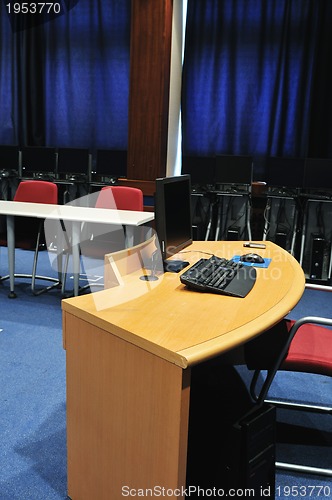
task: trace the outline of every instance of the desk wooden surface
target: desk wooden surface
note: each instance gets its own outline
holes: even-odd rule
[[[303,272],[299,264],[289,253],[267,240],[265,250],[254,250],[264,257],[272,259],[268,268],[257,268],[257,279],[254,287],[245,299],[192,291],[180,283],[179,274],[169,273],[160,276],[157,282],[145,282],[139,279],[140,271],[122,277],[122,286],[63,301],[63,310],[133,344],[176,364],[183,368],[210,358],[244,343],[273,325],[285,316],[297,304],[304,290],[305,281]],[[242,242],[218,241],[193,242],[180,257],[193,263],[201,257],[208,257],[204,252],[213,253],[221,257],[230,258],[234,255],[241,255],[250,251]]]

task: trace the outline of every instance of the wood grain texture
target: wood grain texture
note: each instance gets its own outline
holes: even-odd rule
[[[147,1],[143,0],[133,0],[131,12],[130,81],[129,111],[128,154],[127,177],[131,179],[154,180],[158,177],[165,175],[166,169],[168,122],[168,113],[170,74],[171,33],[172,29],[172,0]]]
[[[189,403],[189,388],[187,372],[172,364],[83,321],[78,318],[66,313],[67,401],[68,495],[74,500],[97,498],[101,500],[120,499],[122,488],[127,485],[131,488],[152,487],[159,485],[174,489],[185,482],[185,477]]]
[[[278,322],[296,305],[304,290],[305,281],[303,272],[299,264],[289,253],[270,242],[266,242],[266,250],[260,250],[261,256],[273,259],[267,269],[257,268],[257,281],[251,292],[243,299],[191,291],[181,284],[178,274],[166,273],[160,277],[158,282],[144,282],[139,279],[140,272],[123,276],[123,286],[89,295],[63,301],[63,309],[126,340],[185,368],[242,344]],[[223,242],[196,242],[186,249],[185,258],[192,263],[209,252],[229,258],[237,254],[246,253],[241,242]]]

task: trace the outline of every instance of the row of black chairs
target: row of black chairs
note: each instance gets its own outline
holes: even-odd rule
[[[312,189],[324,191],[332,189],[332,159],[322,158],[299,158],[277,157],[267,157],[264,162],[265,174],[261,180],[266,182],[267,188],[280,194],[291,194],[298,189]],[[256,161],[252,156],[240,155],[216,155],[215,157],[199,156],[183,156],[182,172],[191,175],[192,184],[195,190],[218,189],[224,185],[246,186],[252,184],[253,178],[253,171]]]
[[[22,178],[41,178],[49,180],[53,178],[60,180],[86,180],[90,182],[110,182],[120,177],[127,177],[127,150],[98,149],[92,154],[88,148],[22,147],[10,145],[0,145],[0,177],[18,176]],[[191,174],[192,187],[205,189],[219,188],[225,185],[248,186],[252,185],[254,158],[248,155],[217,155],[213,157],[201,156],[183,156],[182,173]],[[332,159],[314,158],[302,158],[268,157],[266,161],[266,182],[269,188],[286,192],[293,189],[332,189]]]

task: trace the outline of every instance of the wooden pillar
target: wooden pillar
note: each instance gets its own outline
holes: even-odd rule
[[[171,43],[173,0],[132,0],[131,23],[130,85],[129,108],[128,155],[127,175],[129,179],[153,180],[166,174],[169,95]]]

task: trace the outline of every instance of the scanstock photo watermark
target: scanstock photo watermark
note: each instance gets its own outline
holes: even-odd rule
[[[53,20],[65,14],[78,4],[80,0],[60,0],[56,2],[20,1],[3,0],[3,3],[10,21],[13,32],[17,32],[29,29]]]
[[[155,486],[151,488],[132,488],[126,485],[122,487],[121,493],[123,498],[124,497],[134,498],[132,497],[155,498],[159,497],[164,498],[175,498],[173,497],[187,498],[191,497],[196,498],[219,498],[223,497],[238,498],[255,498],[258,492],[253,488],[234,488],[226,489],[214,487],[208,488],[203,488],[199,486],[191,485],[186,487],[172,488],[168,488],[161,486]],[[271,497],[271,488],[269,487],[261,487],[258,493],[261,498],[267,497],[267,498]]]

